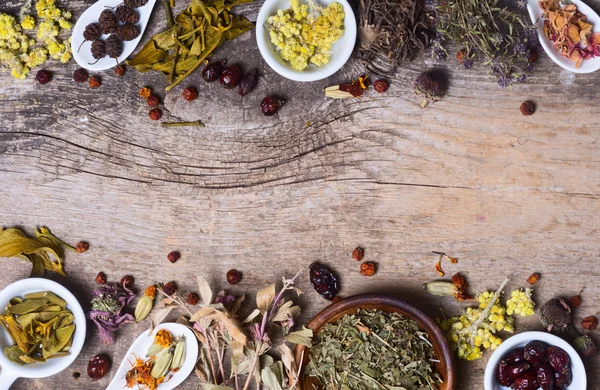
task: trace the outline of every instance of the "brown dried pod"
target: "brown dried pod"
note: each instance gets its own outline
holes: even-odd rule
[[[575,339],[573,343],[574,347],[581,356],[585,359],[590,358],[597,354],[598,349],[592,339],[589,336],[585,335],[584,336],[580,336]]]
[[[122,51],[122,43],[116,35],[112,35],[107,38],[106,43],[106,54],[110,57],[115,59],[115,60],[121,55]]]
[[[583,291],[582,289],[578,295],[572,296],[569,300],[569,304],[571,308],[576,308],[580,306],[581,304],[581,295]]]
[[[244,96],[251,92],[257,84],[258,80],[258,72],[255,68],[246,73],[241,80],[238,86],[238,93],[240,96]]]
[[[553,331],[562,332],[566,330],[571,321],[571,310],[567,303],[562,298],[553,298],[546,303],[540,310],[540,323],[549,331]]]
[[[598,321],[597,317],[593,316],[588,316],[582,320],[582,326],[585,330],[589,330],[591,331],[596,329],[598,325]]]
[[[101,25],[98,23],[91,23],[86,26],[83,33],[84,40],[81,44],[78,49],[78,53],[80,51],[81,47],[85,42],[90,41],[94,41],[100,38],[101,34],[102,34],[101,29]]]
[[[101,12],[99,19],[99,22],[101,26],[101,30],[103,34],[112,34],[116,33],[118,26],[117,19],[113,12],[109,9],[106,9]]]
[[[389,87],[389,83],[387,81],[383,79],[378,79],[380,80],[376,80],[373,84],[373,86],[376,92],[381,93],[383,93],[387,91]]]
[[[136,39],[140,34],[140,30],[138,26],[130,23],[127,23],[120,26],[119,27],[116,33],[116,35],[120,41],[130,41]]]
[[[125,275],[127,276],[122,277],[120,282],[123,287],[129,289],[133,286],[134,282],[134,278],[130,275]]]
[[[168,295],[172,295],[177,291],[177,287],[175,283],[175,282],[172,281],[167,283],[163,286],[163,292]]]
[[[124,4],[133,9],[141,7],[147,4],[148,2],[148,0],[124,0]]]
[[[97,60],[94,64],[106,56],[106,49],[105,42],[102,40],[98,39],[94,41],[93,40],[91,47],[91,51],[93,58]]]
[[[134,24],[138,23],[139,19],[139,13],[134,9],[130,7],[125,4],[122,4],[116,8],[115,13],[118,20],[122,23],[130,23]]]
[[[176,251],[172,251],[174,252],[170,252],[167,257],[169,261],[169,262],[174,263],[178,261],[179,260],[181,256],[180,252]]]

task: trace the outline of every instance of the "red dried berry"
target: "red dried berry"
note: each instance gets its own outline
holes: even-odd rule
[[[86,252],[89,248],[89,243],[88,243],[84,241],[81,241],[76,244],[76,252],[80,254]]]
[[[240,83],[238,87],[238,92],[240,96],[244,96],[251,92],[254,88],[257,83],[258,79],[258,73],[256,69],[253,69],[245,74]]]
[[[559,347],[553,346],[547,347],[547,354],[546,352],[548,362],[555,372],[563,372],[570,369],[570,358],[567,352]]]
[[[126,69],[125,65],[120,64],[114,68],[114,72],[117,76],[121,77],[125,75]]]
[[[103,272],[99,272],[96,277],[95,280],[96,283],[99,284],[105,284],[106,282],[106,276]]]
[[[375,263],[370,262],[366,262],[361,264],[360,273],[364,276],[369,276],[369,277],[374,275],[376,271],[376,267]]]
[[[51,73],[45,70],[39,70],[36,75],[36,80],[37,80],[39,84],[46,84],[51,81],[52,75],[51,77]]]
[[[149,116],[151,120],[158,120],[161,118],[162,114],[162,113],[159,109],[155,108],[154,108],[149,112]]]
[[[74,81],[78,83],[81,83],[87,81],[88,77],[88,73],[85,69],[81,68],[74,71],[73,76]]]
[[[588,316],[582,320],[582,326],[585,330],[589,330],[591,331],[596,329],[598,325],[598,319],[594,316]]]
[[[364,257],[364,249],[360,247],[358,247],[354,249],[352,254],[352,258],[358,261],[361,261]]]
[[[272,116],[276,114],[279,109],[285,102],[277,97],[269,96],[264,98],[261,102],[261,109],[262,113],[266,116]]]
[[[191,292],[193,293],[189,293],[186,300],[189,305],[195,305],[199,302],[199,298],[198,294]]]
[[[325,266],[321,265],[317,263],[312,263],[309,268],[310,278],[311,283],[313,288],[324,298],[328,300],[333,300],[338,292],[338,285],[337,278],[330,269]]]
[[[525,345],[524,356],[526,361],[532,365],[532,366],[542,362],[542,361],[546,360],[547,354],[546,345],[540,341],[534,340]]]
[[[573,296],[569,299],[569,306],[572,308],[576,308],[580,306],[581,304],[581,292],[580,294]]]
[[[535,48],[531,48],[530,51],[528,61],[530,63],[534,63],[537,61],[538,57],[537,51]]]
[[[227,281],[230,285],[234,285],[239,283],[241,281],[242,277],[242,273],[236,269],[232,269],[228,271],[226,275]]]
[[[133,286],[134,282],[134,278],[132,276],[128,275],[122,277],[120,282],[123,287],[129,289]]]
[[[240,82],[242,75],[242,71],[240,65],[234,65],[228,67],[224,69],[220,77],[220,81],[222,85],[226,88],[230,89],[236,87]]]
[[[163,287],[163,292],[168,295],[172,295],[177,291],[177,287],[174,281],[173,281],[166,283]]]
[[[89,377],[94,380],[98,380],[102,378],[106,375],[110,368],[110,360],[107,355],[102,354],[100,355],[93,356],[90,360],[88,364],[87,372]]]
[[[528,116],[532,115],[535,111],[535,107],[532,102],[528,101],[526,101],[522,103],[520,107],[520,110],[524,116]]]
[[[154,108],[158,106],[159,104],[159,98],[155,95],[150,95],[147,99],[147,103],[149,106]]]
[[[389,87],[389,85],[387,81],[382,79],[378,79],[380,80],[376,80],[373,84],[373,86],[376,92],[381,93],[383,93],[387,91]]]
[[[227,61],[223,59],[209,64],[203,69],[202,75],[203,79],[208,82],[213,82],[218,80],[223,72],[226,62]]]
[[[179,252],[177,251],[172,251],[174,252],[170,252],[167,257],[170,262],[173,263],[174,263],[179,260],[181,256]]]
[[[194,100],[198,97],[197,90],[193,87],[188,87],[183,91],[182,95],[185,100],[189,102]]]
[[[94,76],[90,78],[89,83],[90,88],[95,89],[100,87],[101,85],[101,81],[99,77],[98,76]]]

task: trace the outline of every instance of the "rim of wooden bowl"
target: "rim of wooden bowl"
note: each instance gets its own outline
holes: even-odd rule
[[[402,314],[416,321],[430,336],[436,354],[441,362],[435,364],[435,370],[442,376],[443,383],[439,390],[455,390],[456,382],[456,366],[453,354],[447,341],[438,325],[426,314],[405,301],[396,297],[378,294],[358,294],[343,299],[326,307],[309,322],[308,327],[312,329],[316,335],[326,323],[332,322],[359,309],[374,309]],[[298,344],[293,352],[298,363],[304,355],[300,376],[299,390],[311,390],[303,372],[308,361],[307,357],[309,348]]]

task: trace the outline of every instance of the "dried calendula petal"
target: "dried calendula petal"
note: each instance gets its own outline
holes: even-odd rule
[[[439,259],[437,263],[436,264],[436,270],[439,274],[441,278],[442,277],[446,274],[445,273],[442,268],[442,262],[444,258],[446,258],[450,260],[452,264],[456,264],[458,262],[458,258],[449,256],[445,253],[436,251],[431,252],[438,255],[439,255]]]
[[[151,89],[147,87],[142,87],[139,92],[139,96],[144,99],[148,99],[152,94],[152,93]]]
[[[541,274],[536,272],[532,274],[528,277],[527,282],[530,285],[532,285],[538,282],[541,276]]]
[[[143,321],[148,315],[152,309],[154,304],[154,299],[156,292],[156,288],[153,284],[145,290],[144,295],[140,299],[136,305],[135,312],[134,310],[134,315],[136,322]]]

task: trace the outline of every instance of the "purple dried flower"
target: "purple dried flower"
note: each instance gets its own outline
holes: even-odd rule
[[[521,73],[515,80],[515,82],[519,83],[523,83],[525,82],[527,78],[527,74],[523,73]]]
[[[444,50],[439,47],[436,47],[434,50],[434,56],[437,61],[442,61],[446,59],[447,58],[447,54]]]
[[[91,302],[92,310],[88,312],[88,317],[97,325],[101,340],[106,344],[111,344],[113,340],[111,333],[116,331],[124,324],[135,320],[131,314],[121,314],[124,307],[132,301],[135,295],[131,290],[122,286],[104,284],[98,287],[93,293],[94,297]]]
[[[523,56],[529,55],[530,51],[525,43],[521,42],[515,45],[514,44],[513,50],[516,55]]]
[[[422,109],[430,103],[440,100],[444,93],[444,86],[441,79],[441,75],[434,73],[426,72],[420,74],[417,78],[414,83],[414,93],[424,98],[421,103]]]
[[[474,60],[469,58],[464,61],[463,65],[465,69],[470,69],[472,68],[474,64]]]
[[[516,2],[518,7],[524,9],[527,7],[527,2],[529,1],[525,0],[517,0]]]
[[[501,88],[505,88],[511,85],[511,79],[508,77],[503,75],[499,77],[498,78],[498,86]]]

